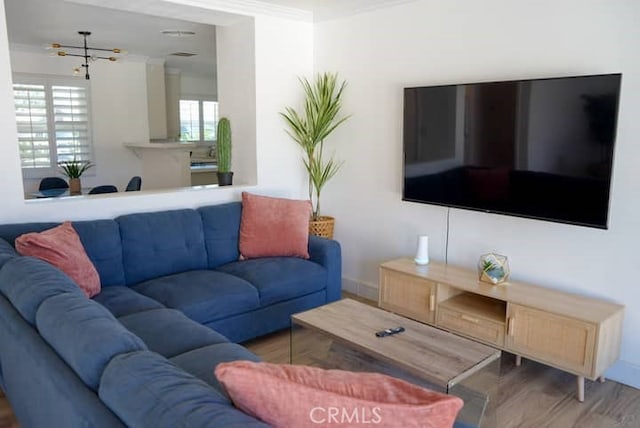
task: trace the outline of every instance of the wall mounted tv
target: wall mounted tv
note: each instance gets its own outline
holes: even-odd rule
[[[404,124],[403,128],[404,166],[403,200],[560,222],[607,229],[609,198],[617,120],[621,74],[597,75],[404,88]]]

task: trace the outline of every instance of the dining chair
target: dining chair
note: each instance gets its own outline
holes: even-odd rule
[[[141,188],[141,181],[142,181],[140,176],[133,176],[128,183],[126,187],[125,191],[139,191]]]
[[[101,185],[93,188],[89,191],[89,194],[96,194],[111,193],[118,192],[118,190],[116,186],[112,185]]]
[[[45,177],[40,180],[39,186],[39,191],[53,189],[65,189],[70,188],[68,184],[64,179],[57,177]]]

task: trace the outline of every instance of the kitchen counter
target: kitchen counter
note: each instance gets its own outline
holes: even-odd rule
[[[194,143],[177,143],[179,142],[171,143],[167,142],[165,143],[137,142],[124,142],[123,145],[133,150],[138,149],[168,150],[192,150],[198,146]]]
[[[191,173],[196,173],[213,172],[217,172],[218,168],[216,164],[198,164],[194,165],[193,162],[190,167]]]

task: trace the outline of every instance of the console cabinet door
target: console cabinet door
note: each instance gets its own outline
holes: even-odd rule
[[[508,304],[508,317],[507,336],[505,340],[505,349],[515,354],[529,357],[547,364],[589,377],[593,376],[594,349],[596,332],[596,325],[591,323],[514,304]]]
[[[431,281],[395,271],[382,268],[380,272],[379,306],[383,308],[416,320],[428,323],[433,324],[435,320],[435,302],[436,284]]]

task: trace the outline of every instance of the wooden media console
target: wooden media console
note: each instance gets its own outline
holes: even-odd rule
[[[495,285],[479,281],[477,271],[433,262],[422,267],[409,259],[399,259],[383,263],[380,268],[379,306],[405,316],[470,338],[516,355],[517,364],[525,357],[577,375],[577,399],[584,402],[584,378],[604,381],[603,372],[619,358],[624,306],[610,302],[533,285],[511,281]]]

